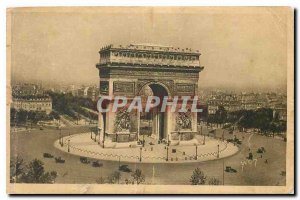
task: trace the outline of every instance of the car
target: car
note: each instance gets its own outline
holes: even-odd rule
[[[46,158],[53,158],[54,156],[49,153],[43,153],[43,157]]]
[[[250,152],[248,156],[247,158],[246,156],[246,159],[251,160],[253,160],[253,154]]]
[[[92,161],[92,166],[95,167],[102,167],[104,165],[98,161],[94,161],[93,163]]]
[[[226,166],[225,172],[232,173],[237,173],[237,170],[233,168],[230,166]]]
[[[242,141],[238,140],[236,140],[236,143],[240,145],[242,144]]]
[[[132,170],[127,166],[129,165],[122,165],[119,167],[119,171],[130,173]]]
[[[228,139],[225,141],[229,142],[233,142],[233,139]]]
[[[56,164],[57,163],[61,163],[61,164],[65,163],[65,160],[60,157],[55,157]]]
[[[215,134],[216,133],[216,129],[212,129],[214,130],[210,130],[209,133],[211,133]]]
[[[237,170],[232,168],[231,167],[230,173],[237,173]]]
[[[258,148],[257,153],[262,154],[263,152],[264,151],[260,148]]]
[[[88,161],[87,157],[80,157],[80,162],[84,164],[89,164],[91,162],[89,161]]]

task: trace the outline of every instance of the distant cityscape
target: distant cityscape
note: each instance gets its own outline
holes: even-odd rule
[[[236,92],[227,90],[215,89],[205,89],[203,90],[199,89],[199,103],[207,109],[207,115],[215,114],[220,106],[223,106],[226,111],[231,112],[242,110],[256,110],[260,108],[269,108],[278,114],[280,120],[287,121],[287,94],[283,92],[276,93],[267,91],[263,92]],[[71,94],[75,97],[79,97],[88,98],[95,102],[97,101],[99,94],[99,86],[90,84],[91,85],[76,85],[74,84],[59,86],[43,85],[42,83],[17,83],[12,86],[12,92],[13,100],[12,107],[18,109],[30,110],[30,109],[34,110],[47,111],[48,114],[52,108],[52,103],[51,99],[47,94],[48,91],[64,94]],[[32,105],[28,105],[30,101]]]
[[[208,114],[215,114],[219,107],[219,106],[223,106],[227,112],[232,112],[242,110],[256,110],[260,108],[270,108],[274,111],[278,113],[280,121],[281,120],[287,121],[287,98],[286,94],[282,93],[277,93],[265,91],[264,93],[260,92],[241,92],[239,93],[227,92],[220,90],[215,90],[211,91],[199,91],[200,95],[199,96],[200,102],[207,106]]]

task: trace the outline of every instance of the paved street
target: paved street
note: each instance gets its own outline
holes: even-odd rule
[[[223,179],[223,161],[224,167],[229,166],[237,170],[237,173],[230,173],[224,172],[225,185],[285,185],[285,176],[281,176],[281,171],[285,171],[285,155],[286,143],[282,140],[272,138],[250,133],[233,133],[243,142],[238,153],[230,157],[224,159],[195,163],[173,164],[172,168],[165,164],[127,163],[130,169],[140,168],[146,177],[146,184],[188,184],[193,171],[197,167],[201,168],[207,177],[213,177],[218,178],[221,182]],[[94,183],[99,176],[106,177],[111,173],[118,170],[119,162],[101,160],[104,166],[99,168],[94,167],[90,164],[82,164],[78,156],[66,153],[54,147],[54,142],[59,138],[59,131],[54,129],[46,129],[44,130],[34,130],[27,132],[22,131],[11,134],[11,153],[13,157],[18,155],[28,162],[35,158],[42,160],[45,164],[46,170],[53,170],[57,171],[59,176],[56,180],[57,183]],[[88,126],[79,126],[77,127],[66,127],[62,130],[62,134],[66,136],[70,134],[75,134],[89,131]],[[257,157],[256,168],[253,163],[245,165],[242,173],[241,162],[245,161],[249,151],[249,145],[255,159]],[[50,153],[57,157],[61,157],[66,160],[65,164],[58,164],[52,159],[43,158],[43,152]],[[264,146],[266,153],[264,153],[262,159],[256,152],[257,148]],[[123,171],[120,183],[124,183],[125,178],[131,175]],[[221,137],[222,131],[217,129],[217,137]],[[232,135],[225,133],[225,138],[232,138]],[[120,164],[126,164],[121,159]],[[268,164],[264,162],[268,158]]]

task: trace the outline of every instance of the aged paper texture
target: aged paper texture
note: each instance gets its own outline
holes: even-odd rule
[[[7,17],[7,190],[8,194],[291,194],[294,190],[294,10],[287,7],[35,7],[31,8],[7,8]]]

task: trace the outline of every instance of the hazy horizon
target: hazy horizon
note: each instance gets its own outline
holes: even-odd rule
[[[125,44],[150,43],[185,48],[192,48],[201,52],[200,63],[206,68],[200,73],[199,88],[233,88],[239,90],[250,88],[262,89],[267,88],[273,89],[280,88],[285,89],[287,84],[287,43],[286,12],[280,8],[255,8],[185,8],[181,9],[175,8],[126,8],[122,9],[116,8],[70,8],[66,9],[60,8],[50,9],[33,9],[29,11],[25,9],[14,10],[12,17],[12,81],[40,81],[61,84],[99,84],[98,71],[95,66],[99,59],[98,50],[108,44]]]

